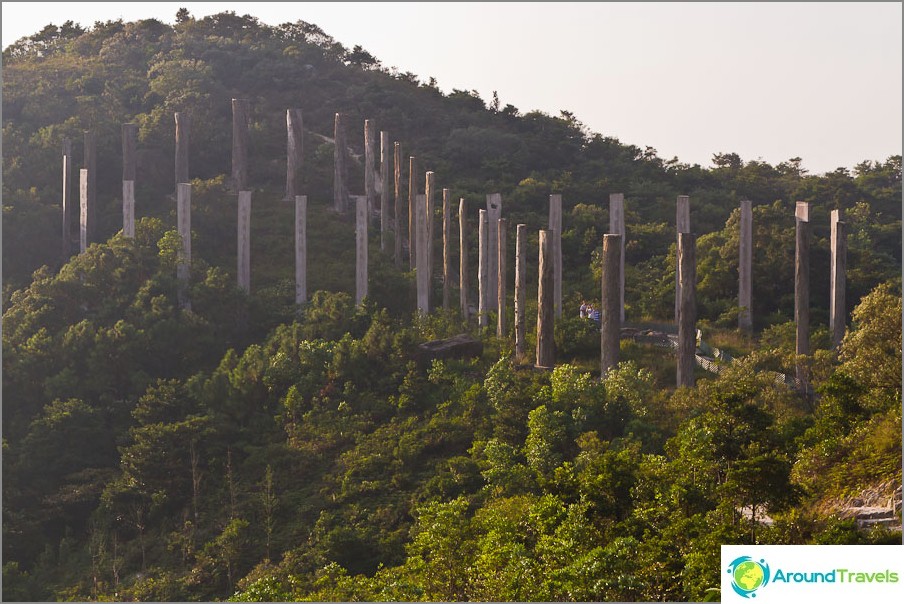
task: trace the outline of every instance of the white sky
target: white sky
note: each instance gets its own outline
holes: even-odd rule
[[[97,20],[155,18],[171,24],[179,7],[185,6],[195,18],[230,10],[273,24],[302,20],[315,24],[348,48],[360,44],[386,66],[416,73],[422,81],[435,77],[441,90],[477,90],[486,102],[496,89],[502,105],[511,103],[524,112],[536,109],[555,115],[568,109],[591,130],[640,147],[653,146],[662,158],[710,166],[713,153],[736,152],[746,161],[759,159],[774,164],[799,156],[814,175],[902,153],[902,3],[477,3],[157,2],[79,3],[2,2],[2,43],[4,47],[52,22],[58,25],[69,19],[88,27]]]

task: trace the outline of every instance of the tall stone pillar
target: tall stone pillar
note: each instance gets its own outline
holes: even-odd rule
[[[251,219],[251,191],[239,191],[238,200],[237,258],[237,278],[238,286],[247,293],[250,293],[250,261],[251,247],[250,243],[251,235],[250,227]]]
[[[800,356],[810,356],[809,329],[809,260],[810,246],[809,203],[797,201],[796,206],[796,248],[795,271],[795,312],[796,334],[796,354]],[[809,379],[807,365],[800,360],[795,368],[800,390],[805,393],[809,391]]]
[[[95,240],[96,230],[96,175],[97,170],[96,147],[96,136],[94,131],[85,131],[84,136],[84,167],[87,171],[86,178],[86,192],[85,233],[86,242],[85,247]]]
[[[752,240],[752,205],[750,200],[741,200],[740,205],[739,283],[738,303],[739,307],[738,325],[740,330],[750,334],[753,328],[752,317],[752,253],[753,249]]]
[[[625,245],[624,195],[622,193],[615,193],[610,195],[609,213],[610,223],[609,233],[620,235],[620,242],[621,248],[619,272],[619,312],[621,324],[625,322],[624,292],[625,286],[624,255]]]
[[[180,237],[181,245],[177,260],[178,300],[181,308],[191,310],[191,304],[188,294],[188,289],[190,278],[191,256],[191,216],[190,212],[191,200],[191,185],[187,183],[178,183],[177,188],[177,230]]]
[[[417,266],[417,248],[416,207],[418,190],[416,181],[417,167],[416,156],[409,156],[409,163],[408,202],[408,232],[410,269],[414,270]]]
[[[380,232],[381,252],[387,253],[389,244],[388,240],[390,228],[390,206],[389,199],[390,195],[389,191],[390,187],[389,175],[390,157],[390,144],[389,133],[386,131],[380,131],[380,185],[379,189],[380,197]]]
[[[134,188],[136,176],[136,145],[138,129],[137,124],[122,124],[123,190],[123,233],[125,237],[134,238],[134,211],[135,203]]]
[[[620,326],[619,269],[621,262],[621,236],[616,234],[604,234],[603,239],[602,262],[601,297],[601,378],[605,379],[609,371],[617,366],[619,361],[620,343]]]
[[[676,210],[676,231],[678,234],[683,233],[690,233],[690,219],[689,196],[680,194],[677,198]],[[676,259],[676,280],[674,313],[676,325],[678,321],[680,301],[681,297],[680,286],[680,282],[677,272],[677,256]]]
[[[431,171],[426,172],[425,186],[426,210],[427,262],[428,279],[431,285],[433,281],[434,259],[434,249],[435,245],[434,232],[435,182],[435,174]]]
[[[695,236],[691,233],[678,233],[678,256],[679,278],[681,295],[678,325],[678,342],[677,383],[678,387],[693,387],[695,383],[694,372],[696,361],[695,355],[696,347],[696,300],[695,296],[696,278],[695,251]]]
[[[284,201],[291,201],[297,198],[297,177],[303,161],[303,119],[302,108],[292,108],[286,110],[287,141],[286,189]]]
[[[451,303],[452,273],[452,252],[451,211],[451,194],[450,189],[444,188],[442,192],[443,203],[442,210],[443,221],[442,225],[443,233],[443,283],[442,306],[445,311],[449,310]]]
[[[516,253],[515,276],[514,309],[515,353],[515,361],[521,363],[525,357],[526,349],[525,341],[526,337],[525,311],[526,297],[526,264],[527,224],[517,224],[516,229]]]
[[[364,168],[365,180],[365,194],[367,201],[367,211],[368,221],[373,214],[376,202],[376,174],[375,170],[376,148],[376,134],[374,122],[369,119],[365,119],[364,136],[365,164]]]
[[[125,180],[122,182],[123,188],[123,204],[122,208],[123,214],[123,235],[128,238],[134,238],[135,234],[135,180]]]
[[[417,305],[419,312],[426,314],[430,312],[430,274],[428,265],[429,257],[427,250],[429,239],[428,235],[427,200],[427,195],[417,194],[415,204],[416,231],[417,251],[416,281],[417,287]]]
[[[488,326],[488,316],[489,280],[488,271],[490,250],[489,250],[488,227],[488,214],[486,210],[480,208],[479,212],[478,235],[479,244],[478,257],[478,326],[483,327]]]
[[[307,254],[306,227],[307,217],[307,196],[298,194],[295,198],[295,271],[296,283],[295,304],[304,304],[307,300],[307,281],[306,276]]]
[[[232,174],[233,190],[237,193],[248,189],[248,155],[249,137],[250,107],[248,99],[232,99],[233,129],[232,160]]]
[[[553,368],[555,361],[554,324],[553,260],[552,236],[549,230],[540,230],[539,235],[539,259],[537,336],[536,359],[536,367],[548,369]]]
[[[549,228],[553,233],[553,246],[554,280],[555,316],[557,320],[562,317],[562,249],[561,245],[562,233],[562,198],[561,194],[552,194],[549,198]]]
[[[367,198],[366,196],[354,196],[356,208],[356,304],[360,305],[368,294],[368,228],[369,216]]]
[[[174,114],[175,126],[175,166],[174,175],[175,184],[177,188],[179,183],[190,183],[189,168],[189,149],[190,127],[190,116],[182,112],[177,112]]]
[[[846,324],[846,268],[847,240],[846,223],[842,221],[841,211],[836,209],[831,212],[830,224],[831,228],[830,233],[831,256],[830,261],[830,299],[829,310],[830,332],[834,349],[838,349],[844,337]]]
[[[333,183],[334,209],[338,214],[344,214],[348,211],[349,199],[349,195],[347,187],[347,167],[346,163],[347,147],[345,129],[342,113],[336,113],[334,119],[334,179]]]
[[[506,308],[507,286],[506,256],[507,252],[507,222],[505,218],[500,218],[497,222],[497,240],[496,244],[497,252],[497,265],[498,269],[497,284],[497,337],[501,338],[505,336],[506,332]]]
[[[488,241],[494,246],[498,236],[497,234],[498,222],[502,212],[502,203],[501,194],[497,193],[487,194]],[[498,264],[495,252],[491,253],[488,259],[488,275],[489,283],[494,284],[498,282]],[[495,310],[497,305],[496,296],[490,295],[488,301],[488,310]]]
[[[400,143],[394,141],[394,154],[393,158],[394,178],[394,253],[395,267],[400,270],[402,266],[402,227],[401,174],[401,165],[402,157]]]
[[[89,216],[88,218],[89,208],[89,171],[84,168],[80,170],[80,189],[80,211],[79,230],[80,254],[85,253],[90,242],[88,232]]]
[[[67,138],[62,140],[62,243],[61,247],[62,255],[61,257],[63,262],[67,261],[71,255],[72,232],[71,228],[73,209],[73,202],[71,192],[72,185],[71,180],[72,164],[73,166],[72,144],[71,140]]]
[[[460,198],[459,207],[459,241],[460,245],[459,254],[460,258],[459,271],[459,299],[462,318],[466,323],[469,319],[469,305],[468,301],[469,295],[468,260],[468,231],[466,211],[466,203],[464,198]]]

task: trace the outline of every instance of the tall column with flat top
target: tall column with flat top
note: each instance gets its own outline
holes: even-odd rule
[[[442,222],[443,244],[443,283],[442,306],[444,310],[449,310],[451,303],[452,275],[452,258],[451,205],[451,190],[445,187],[442,192],[443,203],[442,210],[443,224]]]
[[[389,168],[391,159],[390,156],[390,140],[388,131],[380,131],[380,184],[379,188],[380,200],[380,236],[381,251],[385,254],[388,250],[388,240],[390,228],[390,202],[389,204],[390,193]]]
[[[396,268],[401,270],[402,264],[402,209],[401,186],[401,165],[402,157],[400,143],[394,142],[393,160],[394,178],[394,223],[394,259]]]
[[[297,195],[297,177],[303,161],[303,121],[302,108],[292,108],[286,110],[287,142],[286,187],[284,201],[295,200]]]
[[[677,387],[693,387],[695,383],[694,372],[696,361],[696,301],[695,294],[696,276],[695,253],[695,236],[691,233],[678,233],[678,256],[679,278],[681,295],[678,327]]]
[[[428,239],[427,196],[419,193],[416,197],[415,206],[417,253],[416,282],[417,286],[417,307],[420,313],[426,314],[430,312],[430,274],[428,269],[429,255],[427,251]]]
[[[233,190],[237,193],[248,189],[248,155],[249,137],[250,107],[248,99],[232,99],[233,129],[232,158],[232,178]]]
[[[625,283],[624,260],[625,238],[624,201],[624,195],[621,193],[610,194],[609,214],[610,224],[609,233],[620,235],[620,243],[621,249],[618,284],[619,290],[619,314],[621,323],[624,323],[625,317],[624,295]]]
[[[356,209],[356,304],[360,305],[368,294],[368,224],[369,220],[367,196],[354,196]]]
[[[408,200],[408,227],[409,255],[410,269],[414,270],[417,266],[417,235],[416,218],[417,192],[418,191],[416,178],[417,172],[417,161],[415,156],[409,156],[409,163]]]
[[[488,231],[488,219],[486,210],[480,208],[479,212],[478,235],[478,307],[478,326],[483,327],[488,326],[488,309],[489,287],[488,269],[490,252],[489,248]]]
[[[844,337],[846,324],[846,299],[845,295],[846,283],[846,262],[847,242],[846,223],[842,221],[841,211],[836,209],[831,211],[830,224],[830,244],[831,248],[830,269],[830,299],[829,312],[830,332],[834,350],[839,347]]]
[[[487,194],[488,240],[494,248],[497,238],[498,221],[501,217],[502,209],[502,203],[501,194],[497,193]],[[496,284],[498,280],[498,264],[495,252],[491,253],[488,259],[488,275],[489,283]],[[496,296],[490,295],[488,299],[488,310],[495,310],[497,306]]]
[[[689,196],[680,194],[677,198],[676,210],[676,231],[678,234],[683,233],[690,233],[690,219]],[[679,311],[681,295],[680,286],[680,282],[677,272],[677,257],[676,260],[676,281],[674,313],[676,325],[679,319]]]
[[[553,194],[549,196],[549,230],[553,231],[554,281],[555,315],[558,320],[562,315],[562,249],[561,245],[562,233],[562,194]]]
[[[336,113],[334,117],[334,168],[333,191],[334,203],[333,208],[337,213],[344,214],[348,211],[349,197],[347,186],[347,171],[346,160],[347,148],[345,130],[342,113]]]
[[[800,357],[810,355],[809,330],[809,260],[810,246],[809,203],[797,201],[795,214],[796,232],[795,285],[796,354]],[[796,374],[800,391],[809,392],[809,379],[807,365],[800,359],[796,367]]]
[[[468,228],[466,212],[466,202],[464,198],[460,198],[459,207],[459,241],[460,245],[459,254],[460,258],[459,271],[459,299],[462,318],[466,323],[469,319],[469,285],[468,270],[469,266],[468,259]]]
[[[427,257],[427,265],[428,279],[432,287],[434,264],[434,228],[435,186],[435,173],[431,171],[426,172],[425,189],[426,206],[425,210],[426,214],[426,231],[427,243],[426,247]]]
[[[552,235],[549,230],[539,230],[538,295],[537,334],[536,357],[536,368],[553,369],[555,359],[554,324],[553,262]]]
[[[525,322],[526,314],[525,308],[526,300],[526,264],[527,224],[517,224],[516,229],[516,253],[515,276],[514,309],[515,353],[516,362],[522,362],[526,352],[526,326]]]
[[[752,317],[752,205],[750,200],[741,200],[740,205],[740,228],[739,259],[739,287],[738,302],[739,310],[738,325],[740,330],[750,334],[753,328]]]
[[[601,378],[605,379],[609,371],[617,366],[619,358],[620,334],[620,304],[618,283],[621,251],[621,236],[616,234],[604,234],[603,239],[602,258],[601,301]]]
[[[497,222],[497,264],[498,268],[497,287],[497,337],[501,338],[505,336],[506,330],[506,308],[507,286],[506,256],[507,252],[507,222],[505,218],[500,218]]]

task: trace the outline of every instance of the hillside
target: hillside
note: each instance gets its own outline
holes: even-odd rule
[[[841,513],[856,498],[888,499],[901,484],[901,156],[865,160],[852,172],[806,175],[795,158],[774,166],[724,152],[705,170],[590,131],[566,109],[556,116],[484,100],[468,90],[445,93],[415,74],[392,72],[360,46],[347,50],[311,23],[270,26],[229,12],[197,20],[182,11],[175,27],[151,21],[50,26],[3,52],[3,597],[7,600],[703,600],[719,585],[719,543],[900,543],[900,507],[893,528],[869,528]],[[469,208],[471,288],[477,290],[477,213],[489,193],[501,193],[510,228],[509,257],[514,257],[514,224],[528,224],[528,363],[513,362],[511,338],[479,329],[456,310],[416,314],[415,272],[397,268],[370,231],[370,297],[355,305],[354,217],[333,212],[333,118],[338,111],[347,119],[351,193],[364,194],[364,119],[401,143],[403,196],[407,201],[408,155],[417,156],[419,187],[427,170]],[[635,327],[673,324],[676,195],[689,195],[697,248],[697,320],[706,340],[737,357],[718,375],[699,370],[694,388],[675,388],[675,358],[661,349],[624,339],[618,368],[599,380],[599,330],[576,314],[582,299],[599,303],[601,235],[608,231],[610,193],[625,194],[626,321]],[[60,257],[61,141],[72,139],[77,160],[88,128],[97,134],[98,237],[84,254]],[[537,292],[537,230],[546,228],[549,194],[563,195],[564,317],[555,324],[556,369],[532,369]],[[776,383],[771,372],[794,371],[794,205],[811,202],[811,397]],[[233,97],[250,100],[249,182],[253,194],[251,292],[236,287],[236,203],[229,182]],[[294,305],[293,205],[284,201],[287,108],[304,112],[304,158],[299,189],[308,196],[309,303]],[[192,247],[191,311],[178,304],[173,161],[176,111],[191,114]],[[829,212],[841,209],[848,227],[847,336],[836,352],[828,335]],[[738,205],[745,198],[754,203],[753,335],[737,331]],[[138,124],[136,237],[122,235],[121,126]],[[482,354],[425,362],[418,345],[464,332],[481,340]],[[771,516],[768,527],[742,512]]]

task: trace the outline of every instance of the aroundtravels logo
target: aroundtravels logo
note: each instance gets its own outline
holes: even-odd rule
[[[755,598],[757,590],[767,585],[770,579],[770,569],[768,564],[762,559],[758,562],[749,556],[742,556],[735,559],[729,564],[727,572],[731,577],[731,584],[734,591],[739,595],[745,598]]]

